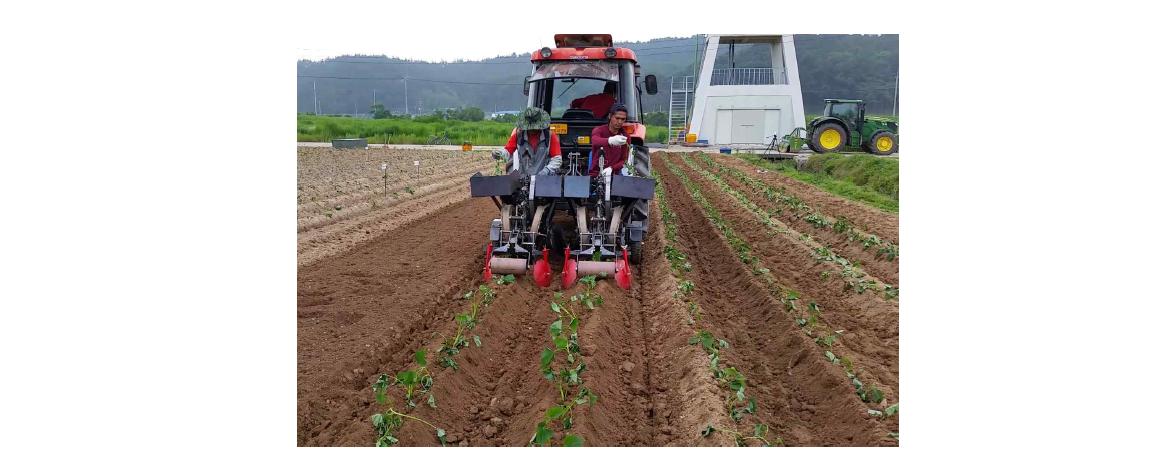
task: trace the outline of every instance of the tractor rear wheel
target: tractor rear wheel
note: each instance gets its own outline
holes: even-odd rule
[[[898,151],[898,145],[896,136],[890,132],[886,131],[878,131],[869,141],[868,148],[869,152],[879,155],[889,155]]]
[[[837,152],[843,150],[847,142],[847,131],[839,125],[834,123],[825,123],[816,128],[811,138],[810,148],[816,153]]]

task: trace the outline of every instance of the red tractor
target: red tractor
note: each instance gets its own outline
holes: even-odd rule
[[[571,287],[581,275],[612,275],[619,286],[628,290],[632,281],[630,264],[639,265],[649,221],[649,203],[654,191],[640,99],[642,82],[648,95],[657,94],[656,78],[652,75],[642,78],[634,51],[614,45],[609,34],[557,34],[554,48],[543,48],[532,53],[533,73],[525,78],[523,92],[528,98],[527,105],[540,108],[550,113],[550,131],[559,137],[564,162],[557,176],[532,176],[520,173],[515,164],[507,174],[495,176],[474,175],[470,180],[472,197],[493,197],[502,217],[492,220],[485,260],[485,280],[494,273],[513,274],[533,273],[535,283],[543,288],[551,284],[552,274],[549,250],[554,250],[553,259],[562,259],[562,288]],[[607,123],[608,104],[617,103],[627,106],[628,116],[625,127],[630,150],[624,174],[607,177],[589,176],[592,129]]]

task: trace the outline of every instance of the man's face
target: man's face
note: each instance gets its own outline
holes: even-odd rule
[[[625,112],[619,111],[612,114],[610,118],[609,123],[610,128],[614,130],[618,130],[622,127],[626,120],[627,116]]]

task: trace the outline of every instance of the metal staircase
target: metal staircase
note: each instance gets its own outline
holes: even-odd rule
[[[668,143],[679,143],[684,142],[688,119],[692,109],[693,94],[695,85],[695,76],[684,76],[680,77],[673,77],[671,81],[668,131],[669,129]]]

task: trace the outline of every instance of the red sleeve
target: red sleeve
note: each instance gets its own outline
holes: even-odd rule
[[[608,129],[600,126],[593,129],[591,133],[591,145],[595,150],[601,147],[608,147]]]
[[[553,133],[550,134],[551,140],[549,153],[550,157],[556,157],[561,155],[561,151],[559,138],[557,134]]]
[[[517,144],[517,131],[515,128],[514,131],[511,135],[506,145],[505,144],[505,149],[511,156],[515,152]]]

